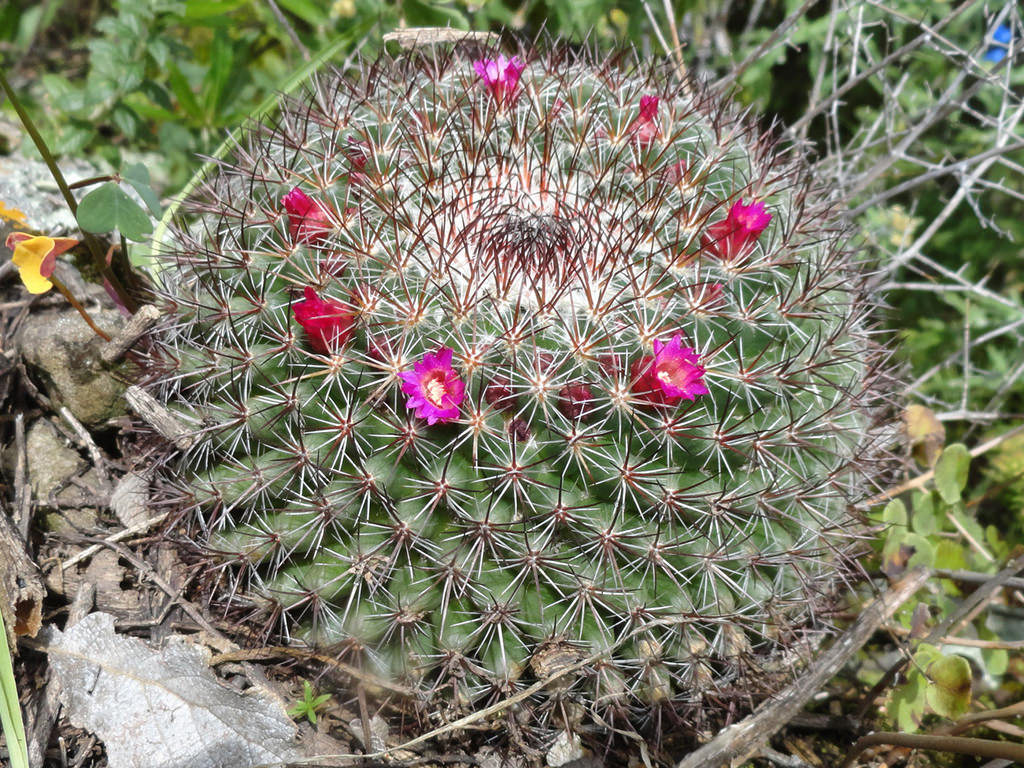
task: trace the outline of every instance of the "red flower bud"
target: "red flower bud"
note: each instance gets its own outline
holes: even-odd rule
[[[587,383],[575,383],[563,387],[559,392],[558,408],[569,420],[575,420],[584,412],[587,403],[593,400],[592,390]]]
[[[344,345],[350,338],[354,330],[355,318],[350,308],[345,305],[331,299],[325,300],[320,299],[312,287],[306,286],[304,290],[304,300],[292,306],[296,320],[305,332],[310,344],[314,351],[325,354]]]
[[[318,244],[323,242],[328,236],[333,227],[330,214],[331,210],[328,204],[312,199],[296,186],[283,197],[282,202],[289,216],[289,232],[293,241],[297,243]]]

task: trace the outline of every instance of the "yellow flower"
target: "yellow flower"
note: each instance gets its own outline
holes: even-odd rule
[[[54,285],[49,279],[55,269],[57,256],[78,244],[77,240],[70,238],[53,238],[45,236],[35,236],[15,231],[7,237],[6,246],[13,250],[12,262],[18,267],[22,281],[30,293],[39,294],[47,292]]]

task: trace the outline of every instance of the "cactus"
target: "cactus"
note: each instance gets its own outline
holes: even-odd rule
[[[702,711],[735,699],[751,701],[784,678],[791,651],[823,624],[818,615],[859,532],[852,506],[880,471],[870,431],[880,403],[879,356],[867,319],[864,265],[848,247],[826,185],[716,93],[680,80],[663,68],[531,52],[515,57],[422,56],[372,66],[353,80],[325,79],[268,125],[261,125],[188,203],[193,223],[179,227],[160,274],[170,321],[155,337],[147,371],[153,390],[195,424],[200,441],[177,461],[174,502],[191,513],[195,536],[231,580],[229,594],[282,615],[285,632],[459,707],[479,706],[543,678],[558,663],[586,661],[562,681],[579,700],[598,709],[672,705]]]

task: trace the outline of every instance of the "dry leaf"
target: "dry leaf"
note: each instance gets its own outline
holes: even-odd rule
[[[112,615],[94,612],[64,633],[52,629],[46,651],[62,689],[61,697],[73,725],[91,731],[105,743],[110,768],[244,768],[293,759],[298,755],[292,743],[297,731],[280,702],[265,694],[238,691],[220,682],[208,668],[206,650],[173,637],[160,652],[152,649],[140,640],[116,634]]]
[[[944,426],[936,417],[933,411],[924,405],[912,404],[905,409],[904,418],[908,441],[914,458],[923,466],[933,468],[942,450],[946,435]]]

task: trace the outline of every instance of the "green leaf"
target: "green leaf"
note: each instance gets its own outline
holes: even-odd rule
[[[454,29],[469,30],[469,23],[465,16],[455,8],[432,3],[423,2],[419,0],[404,0],[401,6],[406,21],[411,27],[426,26],[449,27]]]
[[[922,683],[922,675],[916,670],[912,670],[908,675],[908,681],[894,692],[888,706],[889,716],[894,719],[902,732],[909,733],[915,732],[920,726],[925,707],[924,687]]]
[[[129,197],[116,183],[107,182],[86,195],[79,204],[77,218],[80,227],[87,232],[102,233],[118,230],[124,237],[134,241],[142,241],[152,230],[152,223],[145,210]]]
[[[944,449],[935,466],[935,486],[942,498],[947,504],[952,504],[960,500],[962,491],[966,486],[971,455],[964,444],[957,443],[948,446]]]
[[[965,559],[962,545],[955,541],[947,539],[940,539],[936,546],[934,563],[935,567],[948,570],[960,570],[965,568],[967,564]]]
[[[168,71],[168,81],[172,91],[177,99],[179,104],[188,117],[199,120],[204,116],[196,98],[190,83],[186,77],[177,66],[171,66]]]
[[[144,201],[155,218],[161,216],[161,206],[158,196],[152,188],[148,170],[143,163],[135,163],[125,167],[120,174],[123,180],[128,182]]]
[[[945,655],[932,662],[926,669],[930,682],[926,692],[927,703],[938,715],[953,719],[958,718],[967,711],[971,700],[971,670],[969,662],[964,657],[956,655]]]
[[[906,527],[907,523],[907,511],[903,502],[899,499],[892,499],[883,510],[882,521],[891,527],[898,526]]]
[[[916,492],[913,497],[913,513],[912,526],[914,531],[924,536],[934,535],[939,529],[939,525],[936,519],[934,503],[931,492]]]
[[[221,16],[232,12],[246,4],[250,0],[189,0],[186,4],[185,19],[191,21],[198,21],[207,18]]]
[[[328,19],[326,13],[320,5],[310,0],[278,0],[279,5],[311,26],[315,27],[324,25]]]
[[[203,103],[211,122],[222,104],[226,87],[230,79],[234,64],[233,43],[224,29],[217,29],[214,34],[211,49],[209,67],[204,77],[202,87]]]
[[[19,701],[17,682],[14,675],[6,628],[2,616],[0,616],[0,722],[7,746],[11,768],[26,768],[29,764],[27,756],[27,744],[22,713]]]

